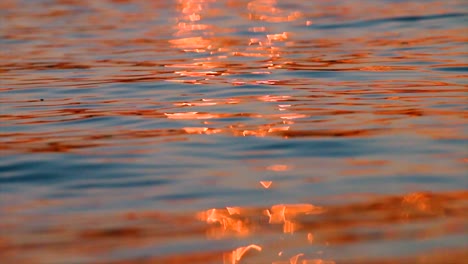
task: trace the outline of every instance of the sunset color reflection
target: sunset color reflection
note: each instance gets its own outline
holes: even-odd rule
[[[466,176],[468,162],[467,133],[467,3],[459,0],[435,1],[361,0],[339,1],[273,0],[185,0],[163,1],[133,0],[5,0],[0,2],[0,179],[0,263],[79,263],[310,264],[459,263],[468,258],[467,232],[468,196]]]

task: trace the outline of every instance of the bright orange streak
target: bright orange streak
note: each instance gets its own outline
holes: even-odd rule
[[[228,261],[226,263],[226,257],[224,263],[227,264],[237,264],[242,258],[245,253],[251,249],[256,249],[254,250],[261,251],[263,247],[253,244],[243,247],[240,247],[232,251],[233,252],[229,254],[227,258]]]
[[[260,181],[260,183],[263,187],[267,189],[270,188],[271,184],[272,186],[272,181]]]

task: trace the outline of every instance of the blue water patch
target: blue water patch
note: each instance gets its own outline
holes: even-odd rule
[[[437,68],[432,68],[435,70],[439,71],[456,72],[466,72],[468,71],[468,67],[441,67]]]

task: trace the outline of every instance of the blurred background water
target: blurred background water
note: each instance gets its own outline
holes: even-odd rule
[[[275,0],[4,0],[0,2],[0,258],[3,263],[283,263],[462,263],[468,259],[467,220],[468,199],[467,164],[467,2],[462,0],[434,1],[361,0],[339,1]]]

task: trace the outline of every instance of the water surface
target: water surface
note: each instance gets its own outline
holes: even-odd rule
[[[455,263],[468,258],[467,223],[468,202],[467,161],[467,26],[468,10],[466,1],[413,1],[187,0],[159,1],[127,0],[66,1],[62,0],[3,0],[0,4],[0,155],[0,258],[5,263],[283,263]]]

